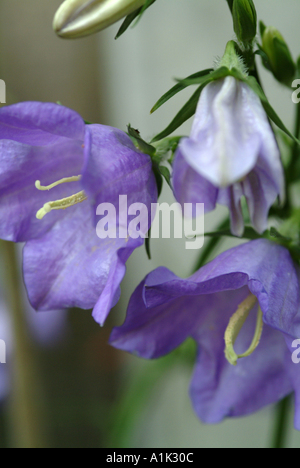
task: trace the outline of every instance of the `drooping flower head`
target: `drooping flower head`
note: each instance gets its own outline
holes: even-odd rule
[[[296,398],[295,427],[300,430],[300,394],[299,390],[300,368],[291,361],[291,342],[300,336],[300,322],[299,271],[285,248],[267,240],[261,239],[241,245],[223,253],[188,279],[181,279],[165,268],[160,268],[149,274],[132,296],[125,322],[121,327],[114,329],[110,340],[113,346],[136,354],[144,358],[157,358],[170,352],[191,335],[198,344],[197,360],[191,385],[191,396],[195,411],[202,420],[208,423],[217,423],[226,417],[246,415],[280,399],[294,391]]]
[[[31,304],[38,310],[50,310],[76,306],[85,309],[94,308],[94,318],[102,324],[109,311],[119,298],[119,286],[125,273],[125,262],[136,247],[143,244],[142,238],[113,238],[99,239],[96,233],[96,210],[99,203],[111,203],[119,212],[119,195],[127,195],[129,203],[140,202],[147,206],[156,201],[157,190],[150,157],[137,150],[128,136],[118,129],[101,125],[86,125],[76,112],[56,104],[29,102],[2,108],[0,112],[0,214],[1,220],[0,237],[7,240],[26,243],[24,250],[24,277]]]
[[[260,233],[266,229],[269,209],[278,196],[284,198],[284,178],[278,146],[266,114],[259,98],[248,84],[230,75],[210,83],[202,90],[190,136],[181,140],[174,160],[173,184],[176,197],[180,203],[204,203],[207,212],[215,208],[217,203],[227,206],[230,211],[232,231],[235,235],[242,235],[244,226],[241,204],[242,197],[246,198],[251,221],[256,230]],[[237,57],[234,65],[239,67],[239,61]]]

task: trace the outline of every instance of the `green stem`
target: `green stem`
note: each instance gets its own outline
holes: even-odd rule
[[[275,422],[274,426],[273,439],[271,448],[285,448],[286,446],[287,431],[288,419],[288,415],[290,404],[290,396],[288,396],[278,403],[275,409],[276,412],[275,417]]]
[[[12,387],[10,403],[10,411],[9,415],[10,419],[11,441],[13,447],[20,448],[42,448],[46,447],[45,441],[44,420],[42,411],[43,407],[38,376],[37,364],[35,358],[35,353],[29,337],[27,321],[25,315],[22,300],[23,295],[15,244],[1,241],[1,256],[4,275],[4,289],[13,327],[14,352],[12,362]]]
[[[222,239],[222,237],[212,237],[207,243],[205,247],[206,248],[203,248],[197,261],[193,270],[193,273],[197,271],[205,264],[208,259],[210,255],[214,250]],[[229,227],[229,220],[227,219],[224,221],[218,226],[217,231],[221,231]]]
[[[298,169],[297,164],[299,164],[299,145],[295,142],[293,143],[291,154],[291,160],[288,173],[289,179],[287,180],[297,180],[298,178],[299,171],[296,169]],[[299,139],[300,135],[300,104],[296,104],[296,114],[295,123],[294,136]]]

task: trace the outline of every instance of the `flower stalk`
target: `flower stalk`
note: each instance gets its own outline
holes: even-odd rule
[[[44,408],[40,382],[39,379],[35,351],[29,338],[28,327],[24,313],[24,306],[22,302],[22,295],[16,251],[14,243],[1,241],[0,248],[2,256],[2,264],[5,269],[4,283],[8,305],[11,315],[14,337],[14,354],[12,388],[10,407],[10,418],[11,444],[17,448],[44,448],[47,447],[44,420]]]

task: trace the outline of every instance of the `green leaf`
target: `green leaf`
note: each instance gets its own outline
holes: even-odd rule
[[[266,28],[266,25],[261,21],[259,21],[259,25],[260,33],[261,37],[263,37],[264,32]]]
[[[205,76],[194,77],[194,78],[189,77],[185,79],[181,80],[176,80],[183,86],[187,86],[203,84],[207,84],[210,82],[221,79],[231,74],[229,69],[228,68],[223,66]]]
[[[139,16],[135,24],[139,23],[138,22],[141,18],[143,14],[156,0],[146,0],[145,4],[143,6],[140,11]]]
[[[115,37],[115,39],[117,39],[128,29],[131,24],[137,17],[141,11],[142,7],[140,8],[129,15],[127,15],[121,26],[118,31]]]
[[[153,163],[152,166],[152,168],[156,181],[158,193],[158,198],[160,195],[162,190],[163,182],[163,178],[158,166],[156,163]]]
[[[153,107],[150,112],[151,114],[154,112],[171,98],[178,93],[187,87],[188,85],[184,84],[181,82],[172,87],[172,88],[159,99]],[[184,80],[181,81],[183,81],[197,79],[204,77],[213,71],[213,69],[206,69],[191,75]]]
[[[243,235],[240,237],[236,236],[232,234],[230,229],[226,229],[213,232],[205,233],[205,236],[212,237],[224,237],[222,236],[247,239],[252,240],[259,239],[263,237],[255,231],[252,227],[246,226]]]
[[[168,125],[166,129],[154,137],[151,143],[158,141],[168,136],[179,127],[187,120],[194,115],[200,95],[205,85],[198,87],[197,89],[189,100],[182,108],[177,114],[170,124]]]
[[[171,175],[169,169],[165,166],[159,166],[159,168],[160,172],[165,179],[168,184],[172,190],[171,178]]]
[[[268,71],[271,71],[271,66],[269,62],[269,59],[267,55],[264,51],[260,45],[257,42],[258,50],[256,50],[254,54],[257,55],[261,56],[263,65]]]
[[[135,26],[141,17],[145,10],[153,4],[156,0],[147,0],[145,4],[141,7],[135,11],[128,15],[126,17],[118,31],[115,37],[115,39],[117,39],[126,31],[136,18],[138,19],[134,25]]]
[[[210,255],[214,252],[215,248],[219,245],[220,241],[222,241],[222,237],[218,236],[220,237],[212,237],[208,240],[206,245],[205,246],[201,251],[200,256],[197,261],[194,270],[193,268],[193,273],[194,273],[200,269],[207,261],[210,257]],[[229,228],[230,224],[229,220],[227,217],[219,226],[219,231]]]
[[[149,260],[151,260],[151,251],[150,247],[151,235],[151,227],[150,230],[148,232],[148,237],[145,238],[145,247],[147,255]]]

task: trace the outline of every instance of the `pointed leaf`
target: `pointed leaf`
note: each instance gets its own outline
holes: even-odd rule
[[[266,28],[266,25],[261,21],[259,21],[259,25],[260,33],[261,37],[262,37]]]
[[[206,84],[213,81],[218,80],[230,75],[230,70],[226,67],[221,67],[213,71],[207,75],[203,76],[195,77],[193,78],[189,77],[185,79],[181,80],[177,80],[181,85],[186,86],[204,84]]]
[[[200,85],[189,100],[182,108],[175,117],[165,130],[164,130],[159,134],[154,137],[151,143],[161,140],[169,135],[179,127],[187,120],[194,115],[200,95],[205,85]]]
[[[118,31],[116,37],[115,35],[115,39],[117,39],[126,31],[136,18],[138,18],[137,19],[136,23],[132,26],[134,26],[137,24],[145,10],[153,4],[156,0],[147,0],[143,6],[139,8],[135,11],[128,15],[126,17]]]
[[[153,107],[150,112],[151,114],[154,112],[166,102],[175,95],[179,92],[186,88],[188,85],[184,84],[181,82],[179,83],[178,83],[174,86],[166,93],[161,97]],[[213,71],[213,69],[206,69],[191,75],[182,81],[190,80],[199,78],[204,77]]]
[[[171,178],[171,175],[169,169],[165,166],[159,166],[159,168],[160,172],[172,190]]]

